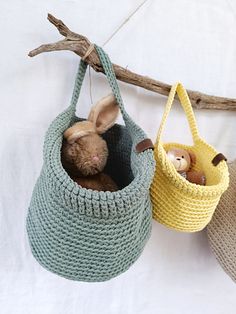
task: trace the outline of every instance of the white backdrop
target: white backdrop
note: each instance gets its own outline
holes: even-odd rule
[[[139,314],[226,314],[235,314],[236,302],[236,286],[218,265],[209,248],[205,231],[193,234],[185,234],[174,232],[154,222],[151,238],[139,260],[125,273],[105,283],[85,283],[69,281],[44,270],[31,255],[25,231],[25,219],[32,190],[42,164],[42,150],[44,134],[51,120],[69,104],[79,58],[71,52],[60,52],[43,54],[31,59],[27,55],[28,51],[43,43],[58,41],[60,36],[55,28],[46,21],[47,11],[65,21],[71,29],[87,36],[92,41],[101,45],[138,5],[141,0],[59,1],[12,0],[0,2],[1,55],[0,62],[0,162],[1,167],[0,184],[0,314],[7,314]],[[180,80],[187,88],[221,96],[236,97],[236,3],[232,0],[171,0],[149,0],[128,23],[105,47],[114,62],[142,74],[170,83]],[[139,88],[119,83],[128,113],[143,127],[151,138],[155,138],[166,98]],[[236,142],[235,131],[236,113],[229,112],[200,110],[196,113],[201,135],[231,160],[236,157]],[[165,134],[166,140],[191,141],[183,113],[177,103],[168,122]],[[94,101],[107,94],[109,89],[103,75],[92,73],[92,91]],[[78,108],[80,116],[86,116],[90,105],[88,75],[83,87]]]

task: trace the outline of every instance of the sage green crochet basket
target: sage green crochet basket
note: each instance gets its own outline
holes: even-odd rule
[[[152,210],[149,195],[149,189],[154,172],[155,164],[152,150],[148,149],[141,152],[136,151],[136,145],[146,139],[146,135],[141,128],[136,125],[125,111],[112,65],[106,53],[100,47],[95,46],[109,83],[119,105],[124,121],[126,126],[116,125],[105,134],[110,154],[106,171],[113,177],[120,186],[120,190],[113,192],[100,192],[82,188],[72,180],[63,168],[61,162],[61,150],[63,133],[74,121],[78,120],[75,115],[76,105],[87,66],[85,62],[81,60],[75,84],[71,105],[52,122],[46,134],[44,145],[44,163],[32,195],[27,217],[27,231],[32,253],[38,262],[45,268],[59,275],[69,279],[81,281],[104,281],[116,276],[129,268],[140,255],[150,234],[151,228]]]

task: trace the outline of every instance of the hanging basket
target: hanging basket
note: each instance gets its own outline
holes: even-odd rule
[[[215,256],[218,261],[227,274],[236,282],[236,215],[236,159],[233,163],[229,164],[230,180],[229,189],[225,192],[220,201],[217,207],[212,219],[207,228],[207,232],[210,245]]]
[[[109,157],[106,172],[113,177],[121,188],[115,192],[100,192],[83,188],[73,181],[62,167],[61,160],[61,148],[64,131],[77,120],[75,116],[76,105],[86,70],[87,64],[81,60],[72,98],[71,105],[53,121],[47,132],[44,145],[44,161],[42,170],[34,189],[27,217],[27,231],[32,252],[37,261],[45,268],[65,278],[81,281],[104,281],[116,276],[129,268],[140,255],[150,234],[152,213],[149,190],[154,172],[155,164],[153,154],[145,134],[131,119],[125,111],[112,65],[106,53],[99,47],[95,46],[109,83],[119,105],[126,126],[116,125],[105,134],[109,150]]]
[[[186,91],[180,83],[176,83],[171,89],[161,124],[159,130],[154,150],[154,154],[156,161],[156,168],[154,178],[151,187],[151,197],[153,205],[153,217],[159,222],[166,226],[179,231],[188,232],[193,232],[202,230],[210,221],[216,207],[222,194],[228,188],[228,170],[226,162],[220,158],[223,154],[218,154],[216,150],[205,142],[199,135],[192,107]],[[163,143],[161,137],[165,123],[172,106],[176,91],[188,120],[193,138],[193,146],[188,146],[176,143]],[[206,177],[206,186],[203,186],[191,183],[178,173],[172,163],[168,158],[166,152],[174,146],[195,153],[197,161],[192,170],[203,170]]]

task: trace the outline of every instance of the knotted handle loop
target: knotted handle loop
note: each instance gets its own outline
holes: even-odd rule
[[[85,61],[87,57],[91,54],[95,47],[96,46],[92,43],[90,43],[90,45],[87,50],[85,54],[81,59],[84,61]]]

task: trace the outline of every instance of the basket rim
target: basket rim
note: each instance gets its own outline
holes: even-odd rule
[[[76,196],[82,197],[86,195],[96,200],[101,199],[107,200],[109,199],[118,200],[122,198],[134,200],[134,195],[138,200],[145,193],[147,193],[153,177],[155,169],[155,161],[152,149],[149,149],[141,153],[137,153],[134,148],[134,139],[139,137],[140,133],[133,134],[131,154],[137,159],[135,163],[139,165],[136,169],[133,180],[126,186],[119,190],[114,192],[108,191],[100,191],[83,188],[73,181],[63,167],[61,161],[61,150],[63,135],[59,130],[54,131],[51,129],[61,118],[66,111],[57,116],[51,124],[46,135],[44,150],[44,162],[43,167],[46,166],[46,171],[50,171],[50,178],[56,185],[60,189],[66,190],[70,193],[72,193]],[[127,126],[119,124],[114,124],[116,126],[127,129]],[[47,142],[48,137],[52,138]],[[75,118],[81,118],[76,116],[75,116]],[[143,132],[141,129],[139,133]]]
[[[173,164],[171,162],[167,157],[166,152],[164,146],[168,145],[181,147],[189,147],[189,149],[194,147],[198,144],[204,145],[216,155],[218,153],[213,146],[209,145],[204,139],[200,138],[192,145],[187,145],[179,143],[174,142],[170,142],[164,143],[160,141],[154,145],[154,154],[156,161],[160,164],[162,168],[164,164],[170,171],[171,175],[168,176],[172,184],[176,186],[180,184],[184,191],[190,194],[199,195],[212,195],[218,196],[223,193],[226,189],[229,183],[229,174],[227,165],[226,161],[222,161],[218,166],[218,171],[222,172],[221,180],[217,184],[204,186],[189,182],[176,171]],[[160,153],[158,157],[158,152]],[[162,171],[165,173],[167,171]]]

